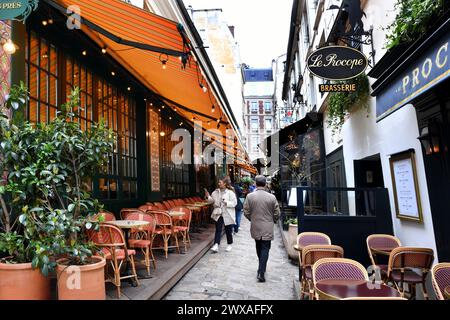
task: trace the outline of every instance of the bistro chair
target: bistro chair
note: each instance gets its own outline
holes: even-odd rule
[[[167,200],[163,201],[162,203],[165,208],[165,210],[170,210],[171,206],[168,202]]]
[[[154,207],[155,205],[158,209],[159,210],[167,210],[167,209],[162,203],[156,202],[155,204],[154,202]]]
[[[173,207],[177,206],[175,202],[173,201],[175,200],[167,200],[168,204],[169,202],[170,208],[169,209],[173,208]]]
[[[444,290],[450,286],[450,263],[438,263],[433,267],[431,271],[432,277],[432,282],[435,293],[438,300],[446,300],[445,293],[444,295]]]
[[[381,275],[382,279],[386,280],[387,275],[388,265],[386,264],[380,264],[377,258],[377,254],[379,255],[386,251],[390,253],[393,249],[401,246],[401,242],[397,237],[387,234],[374,234],[368,236],[366,240],[369,257],[371,261],[372,265],[375,270],[379,270]]]
[[[167,211],[154,210],[156,211],[149,211],[147,212],[153,214],[156,220],[156,228],[154,233],[156,237],[161,236],[163,243],[163,247],[157,247],[152,249],[164,249],[166,260],[168,257],[168,248],[177,248],[177,253],[180,253],[180,250],[178,240],[176,233],[177,232],[174,228],[172,218]],[[176,245],[172,246],[169,246],[169,241],[171,237],[174,237]]]
[[[315,288],[318,281],[330,279],[347,280],[356,280],[369,281],[367,270],[358,262],[354,260],[343,258],[323,258],[314,263],[312,267],[312,276],[314,288]],[[319,299],[317,292],[316,294],[316,298]]]
[[[302,251],[302,259],[303,263],[302,267],[301,288],[301,298],[302,300],[307,292],[309,295],[309,299],[312,300],[314,299],[314,287],[312,277],[312,267],[314,263],[324,258],[344,258],[344,251],[342,247],[334,245],[309,245],[304,247]]]
[[[131,213],[144,213],[143,211],[136,208],[122,208],[120,211],[120,216],[122,220],[126,220],[127,219],[127,215]]]
[[[303,232],[299,234],[298,234],[296,243],[293,248],[299,252],[299,261],[301,267],[302,262],[301,257],[302,259],[301,254],[303,248],[309,245],[331,245],[331,240],[329,236],[323,233],[317,232]]]
[[[130,212],[126,217],[127,220],[133,220],[144,221],[149,222],[149,224],[132,231],[131,239],[128,240],[129,247],[135,249],[140,249],[144,257],[144,263],[147,269],[148,274],[150,277],[150,262],[152,262],[155,270],[156,270],[156,261],[153,254],[152,248],[153,242],[153,238],[155,233],[156,225],[156,220],[154,216],[150,214],[137,211],[133,212]]]
[[[101,248],[100,254],[109,262],[106,266],[108,276],[105,282],[111,282],[116,286],[118,299],[121,295],[120,288],[122,279],[134,278],[137,284],[139,284],[134,261],[135,250],[128,250],[126,246],[124,236],[121,230],[116,226],[105,224],[101,224],[98,231],[88,231],[89,240],[93,242],[97,247]],[[132,274],[123,276],[120,275],[120,270],[124,260],[126,260],[130,261],[132,268]],[[112,270],[114,275],[110,276],[108,272],[109,266]]]
[[[415,297],[416,289],[416,284],[422,284],[422,290],[424,298],[428,300],[428,296],[425,284],[426,278],[434,260],[434,253],[432,249],[427,248],[403,247],[399,247],[392,250],[389,257],[387,277],[388,281],[391,281],[400,293],[402,297],[405,295],[404,285],[406,284],[411,298]],[[420,271],[418,274],[415,270]]]
[[[187,247],[189,246],[190,248],[191,243],[189,233],[191,220],[192,216],[192,212],[190,209],[183,207],[176,207],[171,210],[171,211],[175,211],[184,212],[184,215],[179,217],[172,217],[174,225],[175,235],[176,236],[178,236],[178,234],[181,234],[183,241],[185,252],[187,252]]]
[[[110,212],[105,210],[101,210],[99,213],[95,214],[92,218],[92,220],[97,221],[99,221],[100,217],[104,217],[103,218],[101,222],[115,221],[116,219],[116,218],[114,214]]]
[[[145,204],[146,205],[142,205],[137,208],[143,212],[145,212],[151,210],[158,210],[158,208],[157,207],[153,205]]]

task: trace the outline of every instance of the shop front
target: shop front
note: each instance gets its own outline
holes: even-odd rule
[[[29,89],[30,97],[27,107],[21,116],[33,122],[49,123],[66,101],[67,97],[76,86],[80,89],[80,105],[76,111],[76,117],[82,129],[88,130],[93,123],[101,120],[112,129],[117,137],[107,165],[101,172],[93,173],[91,191],[112,211],[117,212],[124,207],[137,207],[145,202],[198,195],[203,186],[196,183],[199,178],[208,181],[217,173],[208,166],[195,166],[191,140],[187,142],[179,137],[179,130],[185,130],[187,139],[195,136],[194,121],[203,121],[205,128],[212,122],[218,136],[232,127],[230,119],[215,90],[216,83],[210,86],[210,80],[195,56],[192,44],[179,24],[135,7],[122,1],[115,0],[108,4],[101,1],[40,1],[37,9],[27,19],[25,24],[16,21],[12,22],[12,39],[20,49],[12,56],[11,69],[11,83],[24,82]],[[189,147],[181,152],[182,162],[173,161],[173,148],[183,142]],[[216,106],[216,113],[219,118],[207,115],[205,110],[210,108]],[[69,5],[78,5],[79,12],[68,10]],[[207,137],[207,129],[203,128],[200,138]],[[2,28],[11,28],[7,23],[3,23]],[[73,28],[69,28],[69,21],[74,22]],[[234,152],[240,149],[236,143]]]
[[[416,137],[422,146],[421,150],[399,150],[403,153],[391,155],[391,170],[404,180],[394,179],[392,197],[394,197],[396,214],[404,222],[398,229],[415,224],[427,224],[431,219],[439,261],[450,261],[450,204],[448,197],[450,190],[450,156],[449,152],[450,134],[450,50],[449,46],[450,36],[450,20],[448,15],[437,28],[411,45],[389,52],[368,75],[377,79],[373,86],[379,124],[390,121],[395,117],[399,120],[397,132],[400,136],[411,125],[417,126]],[[396,115],[413,106],[417,117],[400,118]],[[418,183],[414,184],[414,175],[420,175],[424,171],[426,178],[426,185]],[[413,165],[405,165],[403,173],[396,171],[397,159]],[[410,179],[406,173],[409,169],[412,174]]]

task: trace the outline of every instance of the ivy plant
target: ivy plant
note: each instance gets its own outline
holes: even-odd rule
[[[397,13],[395,21],[386,28],[388,32],[387,37],[386,48],[391,49],[402,43],[408,43],[416,40],[426,33],[433,24],[444,12],[444,7],[447,1],[448,0],[397,0],[395,6]]]
[[[352,84],[356,84],[356,92],[336,92],[330,93],[328,103],[327,113],[328,117],[327,124],[332,130],[332,134],[334,135],[340,132],[341,128],[349,114],[362,108],[368,109],[369,104],[370,86],[368,78],[366,74],[363,74],[355,78],[338,83]]]
[[[73,111],[79,107],[79,90],[75,89],[68,98],[68,102],[60,107],[56,117],[49,124],[43,123],[33,124],[29,122],[14,123],[13,118],[2,112],[2,129],[0,139],[1,172],[7,172],[1,180],[0,199],[2,205],[1,228],[4,233],[0,238],[0,254],[8,256],[8,262],[32,262],[32,267],[39,267],[45,276],[53,269],[57,258],[63,256],[69,259],[69,264],[88,264],[95,248],[87,239],[85,230],[98,227],[89,220],[89,215],[97,213],[101,207],[99,201],[94,199],[90,191],[91,177],[105,165],[113,148],[114,134],[102,121],[95,123],[87,130],[82,130]],[[6,104],[6,109],[19,107],[25,103],[28,91],[22,86],[13,88]]]

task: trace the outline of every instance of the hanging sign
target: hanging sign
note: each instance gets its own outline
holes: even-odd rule
[[[363,53],[353,48],[342,46],[329,46],[318,49],[309,55],[307,61],[307,67],[312,74],[323,79],[336,81],[337,80],[348,80],[357,77],[365,71],[368,65],[368,59]],[[335,87],[333,91],[341,88]]]
[[[14,20],[25,21],[27,17],[31,14],[31,12],[37,9],[38,5],[38,0],[2,0],[0,3],[0,20]]]

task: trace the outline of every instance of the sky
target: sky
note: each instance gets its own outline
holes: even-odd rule
[[[224,20],[230,25],[235,26],[235,37],[239,44],[242,64],[243,62],[253,68],[260,68],[271,67],[272,59],[276,59],[287,51],[287,45],[289,36],[291,12],[292,8],[293,0],[182,0],[187,8],[190,4],[195,9],[204,9],[219,8],[223,9]]]

